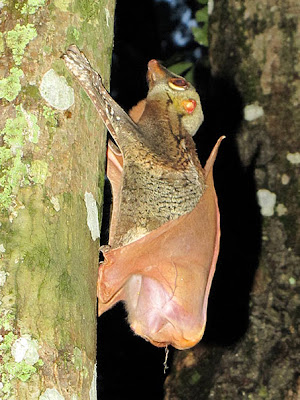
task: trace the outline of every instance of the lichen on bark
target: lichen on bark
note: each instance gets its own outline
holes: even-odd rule
[[[5,361],[1,367],[0,397],[26,399],[51,398],[55,393],[63,399],[88,398],[95,379],[96,333],[96,282],[99,244],[91,234],[87,221],[87,212],[84,199],[85,192],[92,193],[101,218],[101,195],[104,171],[105,143],[104,129],[91,103],[81,101],[80,89],[73,87],[75,98],[64,107],[50,102],[40,89],[42,78],[49,71],[54,71],[61,83],[67,79],[67,86],[73,86],[72,78],[67,74],[60,57],[72,40],[76,38],[108,83],[112,43],[113,29],[114,1],[96,1],[90,13],[90,4],[82,4],[83,10],[78,8],[76,1],[53,2],[47,3],[42,0],[29,0],[25,2],[1,2],[3,18],[0,48],[4,66],[0,81],[1,112],[0,129],[0,291],[1,298],[0,313],[1,355]],[[71,26],[73,35],[66,35]],[[107,23],[107,11],[111,18]]]

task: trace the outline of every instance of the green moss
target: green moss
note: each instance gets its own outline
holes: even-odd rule
[[[4,43],[3,34],[4,33],[0,32],[0,53],[3,53],[4,51]]]
[[[261,399],[264,399],[268,397],[268,391],[266,386],[261,386],[260,390],[259,388],[259,393],[258,393]]]
[[[4,142],[12,148],[13,152],[16,150],[16,147],[20,148],[28,141],[34,143],[38,142],[39,131],[39,127],[37,124],[37,117],[33,114],[26,111],[20,106],[16,106],[16,118],[12,119],[7,119],[6,124],[2,132],[1,132],[4,137]]]
[[[22,95],[23,93],[26,97],[30,97],[33,100],[41,100],[41,98],[38,87],[34,85],[28,85],[22,88]]]
[[[82,358],[82,353],[80,349],[76,347],[75,347],[73,352],[72,361],[72,362],[77,370],[81,370],[83,365]]]
[[[22,112],[18,108],[16,118],[7,120],[4,128],[1,133],[3,137],[4,146],[0,147],[0,159],[1,163],[0,182],[0,188],[3,188],[0,192],[0,204],[2,209],[8,209],[12,202],[12,197],[15,193],[17,188],[21,182],[28,183],[27,172],[26,166],[22,161],[22,148],[24,144],[24,140],[23,131],[27,123]]]
[[[29,269],[27,270],[33,271],[37,268],[44,269],[42,270],[47,270],[49,267],[49,260],[50,256],[49,249],[48,247],[39,243],[37,243],[33,246],[28,245],[28,251],[26,251],[23,258],[24,258],[24,264]]]
[[[46,124],[48,127],[55,128],[58,126],[58,114],[51,108],[47,106],[43,106],[43,111],[42,115],[43,115],[46,121]]]
[[[44,184],[46,180],[49,175],[48,168],[48,163],[42,160],[34,160],[31,164],[30,173],[30,177],[32,181],[36,184]]]
[[[27,44],[37,36],[37,32],[33,24],[21,25],[17,24],[13,30],[7,32],[6,42],[7,46],[11,49],[14,61],[15,61],[16,65],[20,65],[26,48]]]
[[[9,360],[11,357],[10,353],[11,345],[13,342],[17,337],[11,332],[9,332],[9,333],[3,336],[3,339],[0,345],[0,355],[1,359],[0,368],[1,381],[3,385],[3,386],[0,390],[0,395],[5,399],[9,398],[9,397],[12,393],[12,386],[10,377],[7,370],[6,371],[6,366],[9,362]]]
[[[12,354],[12,348],[14,343],[19,337],[13,333],[13,327],[9,324],[11,330],[7,332],[5,328],[7,328],[8,324],[2,322],[8,317],[6,316],[0,320],[0,328],[2,332],[2,340],[0,344],[0,356],[1,360],[0,367],[0,372],[1,380],[3,385],[0,389],[0,394],[1,398],[6,399],[12,398],[13,394],[13,381],[18,380],[22,382],[25,382],[29,380],[33,374],[37,372],[37,369],[43,365],[43,361],[39,359],[32,365],[26,361],[26,357],[24,360],[18,361],[15,360]]]
[[[75,44],[80,47],[83,45],[83,39],[79,31],[73,26],[69,26],[67,30],[67,43],[68,45],[72,43],[73,44]]]
[[[67,70],[65,66],[64,61],[61,59],[56,59],[52,64],[52,68],[59,76],[63,76],[66,78],[67,82],[69,85],[73,86],[73,79],[71,75]]]
[[[63,11],[68,11],[70,3],[71,3],[71,0],[54,0],[54,2],[55,6]]]
[[[43,47],[43,52],[49,55],[51,54],[53,50],[52,46],[46,45]]]
[[[79,348],[75,347],[73,352],[72,361],[73,364],[76,370],[80,372],[84,378],[87,378],[88,376],[88,371],[86,367],[84,365],[83,359],[82,352]]]
[[[22,361],[18,363],[14,362],[6,363],[5,368],[7,372],[7,373],[20,380],[25,383],[37,370],[34,366],[28,364],[24,361]]]
[[[5,126],[1,133],[3,135],[4,143],[13,148],[13,152],[24,145],[24,139],[23,132],[27,126],[27,122],[19,105],[16,108],[16,116],[14,119],[10,118],[6,120]]]
[[[60,275],[59,280],[58,288],[61,296],[65,299],[72,300],[74,296],[72,289],[72,281],[71,277],[67,271],[66,270]]]
[[[3,353],[8,352],[11,348],[12,344],[17,338],[17,337],[14,333],[10,331],[10,332],[5,335],[4,334],[3,340],[1,343],[0,347],[0,351]]]
[[[11,312],[9,312],[0,316],[0,330],[9,331],[9,330],[13,330],[13,322],[15,318],[14,314]],[[3,343],[2,341],[1,346]]]
[[[73,201],[71,193],[67,192],[64,192],[63,195],[63,201],[68,209],[70,207],[72,206],[72,199]]]
[[[26,111],[20,106],[16,106],[16,117],[7,119],[4,128],[0,133],[0,136],[2,136],[4,145],[0,147],[0,163],[1,167],[0,174],[0,209],[8,209],[13,203],[14,198],[20,186],[25,186],[31,183],[44,183],[48,173],[46,162],[37,160],[33,161],[30,171],[28,163],[23,158],[23,147],[28,143],[37,144],[39,135],[39,127],[37,123],[37,117],[33,114]]]
[[[81,17],[87,20],[97,19],[99,15],[100,11],[100,8],[104,6],[103,5],[102,2],[96,2],[88,0],[75,0],[74,11],[79,13]]]
[[[4,98],[8,101],[12,101],[16,98],[19,93],[21,89],[20,79],[23,75],[23,71],[18,68],[14,67],[10,69],[10,75],[7,77],[0,80],[0,98]]]
[[[197,372],[199,371],[194,371],[192,375],[189,380],[189,382],[193,385],[194,385],[198,383],[201,377],[199,373]]]
[[[249,68],[249,58],[247,58],[248,65],[243,68],[244,67],[241,67],[238,73],[238,79],[242,86],[243,84],[243,94],[244,100],[246,104],[249,104],[255,101],[257,101],[258,95],[258,89],[260,86],[259,80],[260,78],[260,74],[258,71],[257,67],[254,62]],[[245,82],[247,83],[245,86]]]
[[[21,14],[35,14],[38,9],[39,8],[45,5],[45,0],[28,0],[26,4],[21,8]]]

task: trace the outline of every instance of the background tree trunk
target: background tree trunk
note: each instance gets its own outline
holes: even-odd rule
[[[0,370],[1,376],[0,397],[4,399],[96,399],[96,287],[98,263],[99,229],[104,178],[105,130],[92,104],[82,90],[74,84],[60,57],[70,44],[76,44],[85,52],[94,67],[100,71],[106,86],[109,86],[115,2],[110,0],[87,1],[67,0],[12,1],[4,0],[1,4],[1,32],[0,36],[1,66],[0,94],[1,100],[0,137],[0,277],[1,306],[0,331]]]
[[[298,1],[220,0],[215,2],[213,12],[210,18],[210,45],[211,77],[210,118],[214,118],[214,128],[227,135],[227,143],[222,144],[219,163],[216,168],[217,188],[221,210],[222,230],[221,252],[209,306],[207,334],[203,343],[187,352],[179,352],[175,355],[173,371],[168,378],[166,399],[246,399],[295,400],[300,398],[299,366],[300,362],[299,307],[299,214],[297,208],[299,204],[299,143],[300,121],[299,109],[300,87],[299,75],[300,43],[300,13]],[[250,305],[249,318],[245,303]]]

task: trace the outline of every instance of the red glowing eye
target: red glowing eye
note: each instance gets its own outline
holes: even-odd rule
[[[168,83],[171,88],[177,90],[184,90],[188,88],[188,82],[182,78],[171,78]]]
[[[195,100],[191,99],[187,99],[189,100],[184,100],[182,101],[182,105],[186,112],[190,114],[195,110],[197,104]]]

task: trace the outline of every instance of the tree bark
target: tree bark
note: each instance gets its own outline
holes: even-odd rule
[[[96,399],[96,286],[98,265],[99,227],[103,197],[105,146],[105,130],[92,104],[84,93],[73,81],[60,57],[70,44],[77,44],[86,54],[95,68],[99,70],[108,88],[112,47],[115,1],[103,0],[84,2],[75,0],[33,1],[6,1],[1,4],[1,19],[0,50],[2,54],[0,84],[1,111],[0,126],[0,317],[0,397],[4,399]]]
[[[227,142],[220,151],[222,170],[217,168],[217,191],[221,210],[222,228],[221,251],[208,311],[208,327],[204,342],[190,351],[175,353],[173,370],[166,383],[166,399],[248,399],[295,400],[300,398],[299,271],[299,199],[297,195],[299,188],[299,136],[300,126],[299,103],[300,10],[298,1],[220,0],[215,2],[213,12],[210,18],[210,41],[211,83],[213,93],[210,98],[210,118],[225,124],[209,123],[227,136]]]

